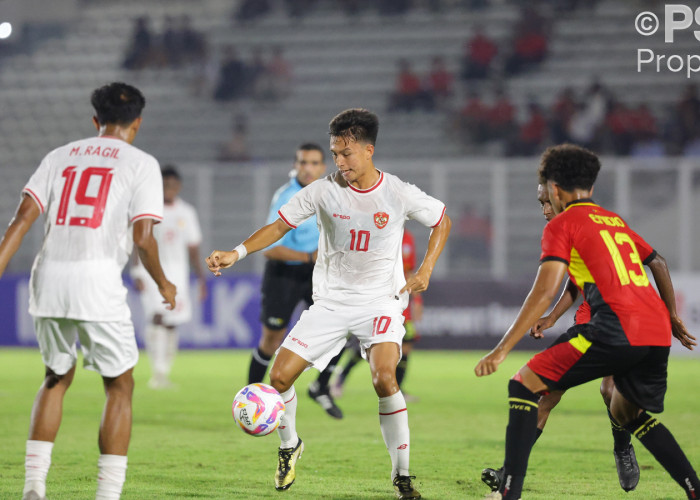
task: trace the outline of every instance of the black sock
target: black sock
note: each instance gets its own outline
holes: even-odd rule
[[[342,356],[343,352],[341,349],[341,352],[331,359],[331,360],[327,366],[319,375],[317,379],[318,384],[322,390],[328,389],[329,380],[332,375],[334,370]],[[327,392],[326,390],[322,392]]]
[[[502,494],[504,500],[520,499],[521,495],[530,452],[535,441],[538,412],[537,412],[539,396],[527,389],[522,383],[515,380],[510,380],[508,385],[509,405],[509,420],[506,432],[506,452],[504,464],[504,478],[499,490]]]
[[[627,449],[631,441],[631,435],[624,427],[620,426],[617,422],[613,417],[608,408],[607,411],[610,420],[614,442],[614,451],[622,451]]]
[[[396,376],[399,387],[401,387],[404,379],[407,367],[408,359],[408,355],[403,354],[396,368]]]
[[[700,482],[696,473],[684,453],[671,433],[662,423],[644,411],[638,418],[623,427],[636,436],[647,449],[685,491],[689,499],[700,498]]]
[[[358,362],[362,359],[361,355],[356,354],[349,360],[339,375],[339,380],[342,385],[350,372]]]
[[[250,367],[249,366],[248,384],[262,382],[264,378],[270,361],[272,356],[268,356],[261,351],[260,348],[256,348],[252,353]]]
[[[543,429],[537,428],[536,431],[534,440],[533,444],[534,446],[534,442],[536,442],[542,434],[543,433]]]

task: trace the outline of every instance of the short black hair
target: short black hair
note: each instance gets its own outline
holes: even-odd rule
[[[345,110],[334,117],[329,124],[329,134],[333,137],[341,137],[375,145],[378,133],[379,123],[377,115],[365,109],[359,108]]]
[[[128,125],[141,116],[141,112],[145,106],[145,99],[143,95],[137,88],[122,82],[114,82],[103,86],[94,90],[91,97],[91,103],[96,112],[97,119],[100,125],[111,124]]]
[[[180,181],[182,180],[181,176],[175,166],[171,164],[167,164],[162,167],[161,172],[163,178],[172,177]]]
[[[302,143],[297,149],[297,151],[318,151],[321,153],[322,161],[325,161],[325,154],[323,148],[319,145],[315,143]],[[295,156],[295,160],[296,162],[296,158]]]
[[[548,148],[542,155],[538,173],[540,184],[546,184],[550,179],[566,191],[572,192],[576,189],[590,190],[595,182],[599,171],[601,167],[600,160],[596,154],[585,148],[571,144],[563,144]]]

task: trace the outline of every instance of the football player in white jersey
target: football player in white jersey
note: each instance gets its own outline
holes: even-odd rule
[[[180,175],[173,165],[167,165],[162,168],[164,203],[164,216],[162,222],[154,228],[154,235],[158,243],[162,266],[167,275],[177,287],[177,306],[172,310],[168,310],[162,303],[156,283],[150,278],[138,259],[131,270],[134,286],[140,293],[141,300],[148,323],[145,334],[146,349],[150,359],[152,372],[149,387],[156,389],[171,387],[169,376],[177,350],[178,342],[177,327],[191,320],[192,314],[189,283],[191,265],[198,279],[199,287],[198,293],[200,301],[206,299],[206,285],[200,259],[199,246],[201,242],[201,231],[195,207],[178,197],[182,184]]]
[[[413,487],[409,470],[409,431],[405,400],[396,381],[396,367],[401,355],[401,344],[404,332],[402,312],[407,305],[409,293],[420,293],[427,289],[432,271],[449,235],[451,224],[443,203],[393,175],[378,170],[372,163],[379,123],[375,114],[363,109],[349,109],[334,117],[330,124],[330,149],[338,171],[305,187],[280,209],[278,219],[260,229],[231,251],[214,251],[207,259],[208,267],[216,276],[249,253],[262,250],[310,217],[316,215],[320,230],[318,254],[313,276],[313,304],[301,317],[284,341],[270,372],[271,384],[281,393],[287,409],[278,431],[281,439],[275,482],[276,490],[287,490],[295,480],[295,464],[305,448],[297,434],[295,421],[297,401],[293,383],[309,365],[321,370],[342,349],[348,332],[356,336],[369,362],[375,391],[379,398],[380,427],[393,464],[391,475],[397,498],[420,498],[419,492]],[[432,228],[426,254],[419,269],[406,280],[403,272],[401,246],[404,224],[407,219],[414,219]]]
[[[33,404],[28,440],[26,444],[24,500],[45,500],[45,481],[51,461],[52,448],[61,422],[63,398],[73,379],[77,360],[76,342],[79,338],[84,357],[83,366],[100,374],[103,378],[106,400],[99,431],[98,483],[96,496],[98,500],[119,499],[125,478],[132,417],[133,368],[139,357],[121,273],[134,244],[148,273],[153,277],[165,302],[174,308],[176,288],[165,276],[160,264],[157,244],[152,234],[153,225],[162,219],[163,207],[162,182],[158,161],[131,145],[141,125],[141,113],[146,101],[139,90],[125,83],[113,83],[94,90],[91,101],[96,113],[93,119],[98,136],[73,142],[49,152],[24,188],[22,200],[0,244],[0,277],[39,214],[45,214],[43,245],[34,262],[31,274],[29,311],[33,317],[39,346],[46,369],[44,380]]]

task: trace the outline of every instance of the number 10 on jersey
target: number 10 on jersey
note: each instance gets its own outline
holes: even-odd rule
[[[364,252],[368,251],[368,248],[370,236],[370,232],[366,230],[357,231],[354,229],[350,230],[351,237],[350,250],[355,251],[359,251]]]

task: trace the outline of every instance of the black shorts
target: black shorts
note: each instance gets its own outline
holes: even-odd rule
[[[313,264],[290,265],[282,261],[267,260],[262,281],[262,295],[261,322],[269,329],[278,330],[287,327],[294,310],[299,302],[304,301],[309,306],[313,303],[312,294],[312,284]]]
[[[667,365],[670,347],[664,346],[613,346],[602,343],[598,340],[602,334],[590,325],[576,325],[563,334],[548,348],[535,356],[527,363],[528,367],[540,377],[551,390],[564,390],[604,376],[613,376],[616,387],[624,397],[643,409],[656,413],[662,412],[664,407],[664,399],[667,386]]]

